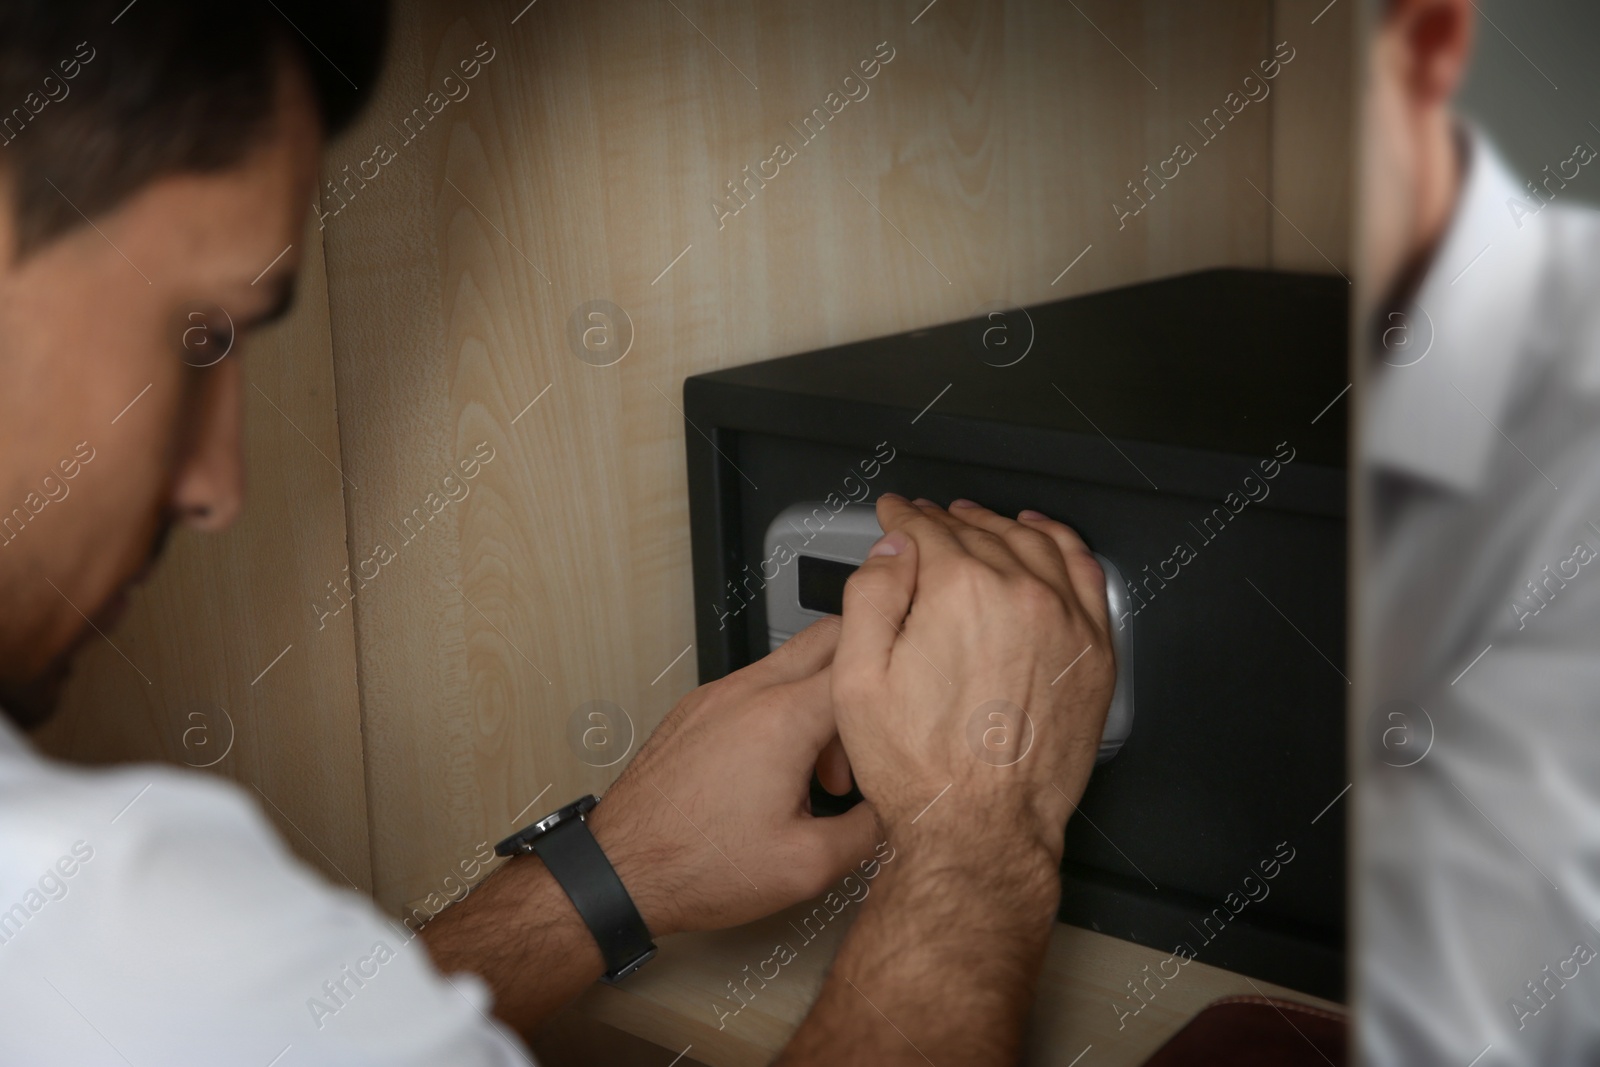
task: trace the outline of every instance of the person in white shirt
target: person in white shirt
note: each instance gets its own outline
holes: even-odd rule
[[[921,1047],[957,1063],[1014,1058],[1059,898],[1063,827],[1091,771],[1114,677],[1101,569],[1072,530],[1032,512],[1008,519],[974,505],[880,500],[884,537],[848,587],[842,619],[819,623],[764,660],[686,696],[583,822],[565,821],[562,841],[588,841],[588,874],[604,873],[604,893],[561,881],[555,853],[514,857],[416,935],[355,893],[333,888],[291,856],[249,796],[218,778],[165,766],[77,769],[40,758],[22,732],[47,716],[75,649],[109,630],[129,585],[147,571],[169,527],[222,531],[243,508],[239,356],[200,360],[182,335],[198,326],[223,350],[288,307],[325,137],[342,129],[377,76],[386,8],[370,0],[217,5],[198,0],[11,0],[0,7],[0,109],[0,165],[0,709],[0,914],[0,1064],[470,1065],[521,1062],[525,1035],[598,977],[638,965],[651,938],[745,922],[820,893],[853,869],[875,879],[815,1006],[784,1056],[792,1064],[921,1062]],[[1029,757],[999,770],[966,748],[970,712],[998,699],[1029,709],[1035,727]],[[812,817],[806,798],[813,769],[838,793],[854,778],[868,802],[837,818]],[[618,931],[635,937],[639,951],[617,957]],[[708,837],[739,866],[706,858]]]
[[[1469,0],[1393,0],[1372,49],[1362,204],[1366,286],[1377,298],[1359,438],[1364,513],[1357,621],[1360,690],[1356,705],[1355,960],[1359,1046],[1370,1065],[1600,1063],[1600,725],[1594,720],[1600,684],[1600,212],[1573,205],[1568,186],[1595,157],[1593,131],[1579,124],[1561,162],[1536,175],[1515,178],[1482,133],[1453,116],[1449,102],[1466,65],[1475,12]]]

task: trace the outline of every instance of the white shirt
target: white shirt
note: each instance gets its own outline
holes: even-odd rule
[[[474,976],[441,977],[412,933],[355,892],[332,888],[288,851],[252,802],[239,789],[209,776],[155,764],[86,770],[41,759],[0,714],[0,1065],[305,1067],[309,1065],[505,1065],[531,1062],[517,1040],[491,1021],[488,988]]]
[[[1478,134],[1468,134],[1470,165],[1455,217],[1407,317],[1412,344],[1383,352],[1359,430],[1363,483],[1370,501],[1387,514],[1359,580],[1358,629],[1367,686],[1358,696],[1356,827],[1353,862],[1357,922],[1353,938],[1360,1048],[1371,1065],[1600,1063],[1600,920],[1600,213],[1555,202],[1530,215],[1533,197]]]

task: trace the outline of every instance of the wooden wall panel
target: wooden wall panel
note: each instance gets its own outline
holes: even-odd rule
[[[59,757],[95,762],[158,760],[198,767],[243,783],[298,854],[336,882],[369,891],[371,882],[353,629],[348,611],[319,628],[310,604],[325,582],[341,580],[347,556],[325,272],[318,230],[308,226],[296,306],[288,319],[248,341],[244,370],[247,501],[242,521],[222,536],[175,532],[155,576],[135,593],[127,617],[108,637],[125,656],[101,640],[87,645],[59,714],[35,736],[42,749]]]
[[[1272,122],[1273,205],[1271,248],[1272,264],[1282,268],[1352,275],[1350,260],[1355,104],[1357,3],[1347,0],[1273,0],[1273,42],[1288,42],[1297,52],[1290,71],[1278,80]]]
[[[586,766],[567,744],[568,716],[589,699],[615,701],[644,736],[693,680],[690,575],[679,389],[689,373],[970,316],[991,299],[1023,304],[1214,265],[1268,265],[1284,259],[1267,193],[1341,228],[1342,202],[1288,189],[1317,175],[1275,151],[1275,109],[1310,62],[1285,68],[1273,101],[1248,108],[1137,216],[1120,222],[1112,205],[1254,67],[1273,52],[1275,4],[1018,0],[750,5],[712,0],[618,0],[605,4],[402,4],[389,67],[363,125],[328,159],[326,241],[343,455],[348,463],[351,560],[364,560],[381,542],[395,554],[355,599],[376,896],[390,908],[427,896],[461,859],[532,812],[606,785],[618,769]],[[601,368],[578,358],[567,336],[574,312],[595,299],[625,308],[633,340],[622,362]],[[494,450],[461,502],[447,504],[408,542],[396,528],[481,441]],[[894,57],[808,144],[792,128],[883,41]],[[782,139],[795,153],[734,215],[712,206]],[[445,79],[486,43],[467,97],[444,104]],[[1322,163],[1343,158],[1342,129],[1307,147]],[[1326,131],[1324,96],[1308,96],[1296,114]]]

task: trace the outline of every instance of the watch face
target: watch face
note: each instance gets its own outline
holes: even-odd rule
[[[591,794],[565,806],[535,823],[533,828],[539,833],[544,833],[573,818],[580,818],[594,809],[598,799]]]
[[[553,829],[573,819],[581,819],[596,806],[597,798],[591,793],[563,807],[498,843],[495,849],[496,855],[509,856],[534,851],[534,842]]]

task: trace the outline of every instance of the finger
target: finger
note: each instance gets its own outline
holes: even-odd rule
[[[850,791],[850,785],[853,780],[850,775],[850,757],[845,754],[843,742],[839,740],[839,734],[834,734],[833,739],[823,746],[821,755],[817,757],[817,779],[828,792],[837,797],[841,797]]]
[[[1018,522],[1051,538],[1060,552],[1078,602],[1104,627],[1107,623],[1108,616],[1104,571],[1080,536],[1071,528],[1036,511],[1024,511],[1018,515]]]
[[[791,638],[777,649],[748,668],[751,678],[761,685],[780,685],[811,677],[831,664],[839,641],[841,626],[838,617],[828,616],[815,622]]]
[[[1025,573],[1027,569],[1016,557],[1004,540],[988,530],[960,520],[931,501],[920,500],[916,502],[924,515],[952,534],[967,553],[1002,573],[1015,576]]]
[[[1061,551],[1053,540],[1044,533],[1007,518],[971,501],[959,500],[952,503],[948,514],[955,520],[985,531],[1001,539],[1021,563],[1036,576],[1048,583],[1064,596],[1075,596]]]
[[[803,822],[799,832],[821,856],[832,874],[831,881],[843,876],[859,864],[873,857],[875,848],[883,839],[876,814],[870,803],[862,802],[838,816],[812,818]]]
[[[833,669],[824,669],[806,677],[774,688],[760,704],[764,713],[783,717],[776,733],[784,747],[783,758],[796,764],[817,764],[829,743],[837,740],[838,729],[831,689]]]
[[[825,670],[772,691],[771,703],[763,702],[771,713],[782,716],[778,734],[786,767],[793,758],[803,767],[809,764],[827,791],[836,796],[847,794],[853,784],[851,766],[839,736],[831,690],[832,670]]]
[[[920,560],[927,566],[942,567],[956,559],[972,555],[955,535],[955,528],[927,510],[900,497],[887,495],[878,499],[877,510],[879,524],[886,534],[900,532],[917,543]]]
[[[917,586],[917,572],[921,549],[916,541],[902,529],[895,529],[872,547],[867,560],[848,579],[844,590],[842,627],[833,663],[833,678],[859,679],[875,677],[885,671]]]

